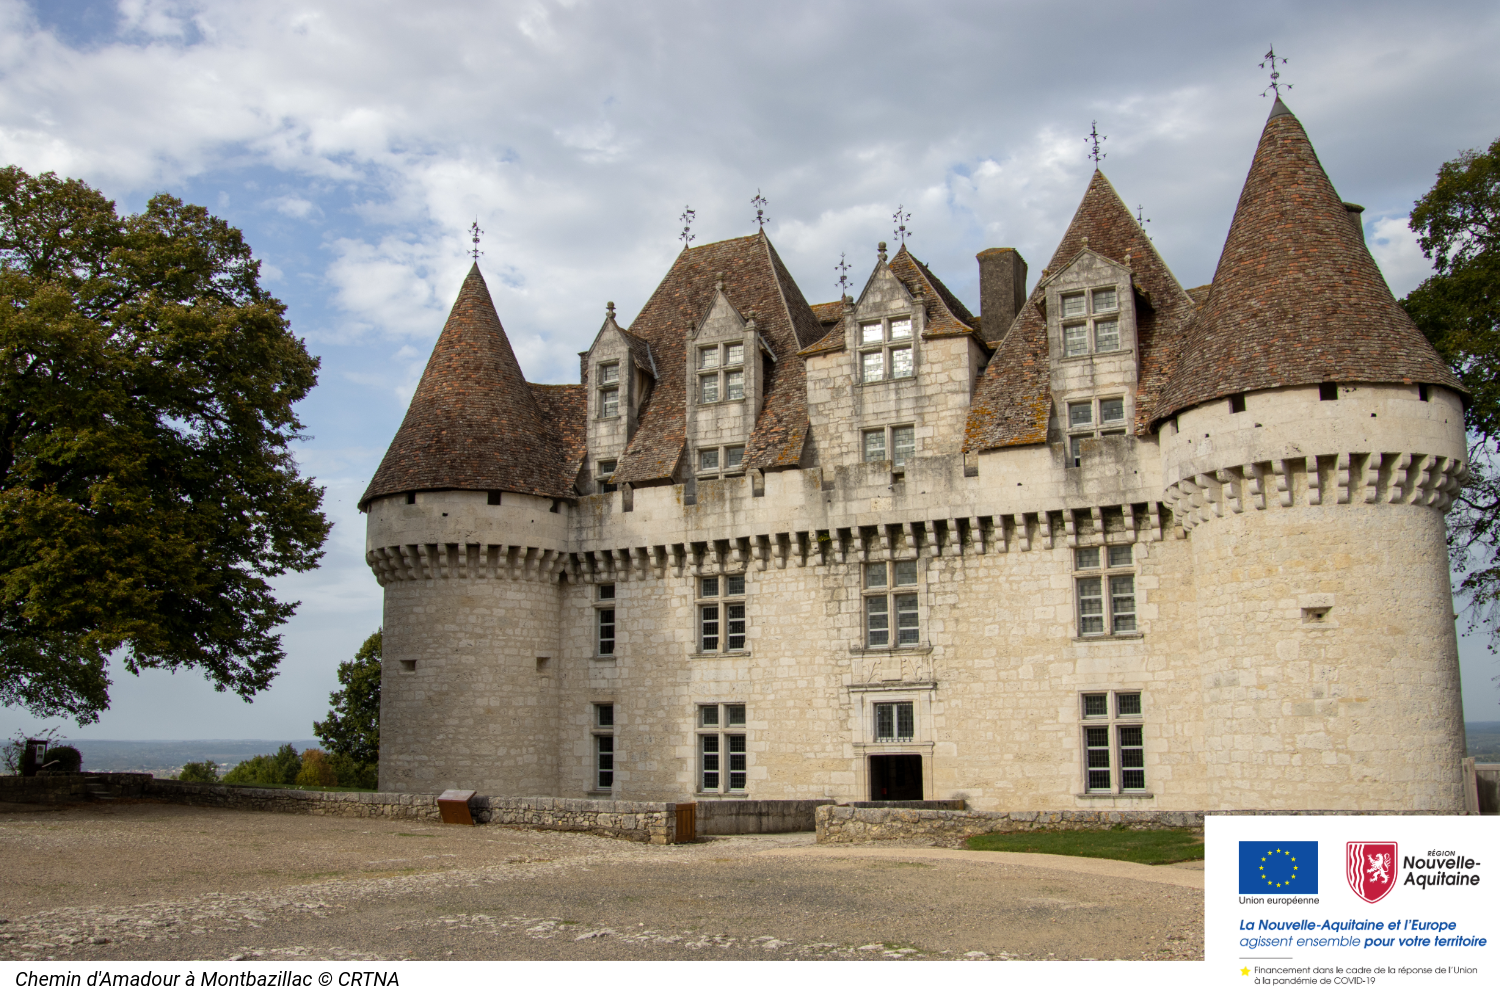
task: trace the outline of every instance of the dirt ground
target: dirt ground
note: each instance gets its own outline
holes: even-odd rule
[[[632,959],[1202,959],[1203,872],[1099,860],[895,847],[820,847],[809,833],[716,838],[686,845],[648,846],[578,834],[228,811],[182,806],[118,803],[52,809],[0,805],[0,959]]]

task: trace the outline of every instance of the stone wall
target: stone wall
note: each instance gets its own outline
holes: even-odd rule
[[[16,775],[0,775],[0,802],[42,805],[62,805],[91,800],[95,792],[101,790],[113,797],[143,798],[154,779],[150,773],[135,773],[83,772],[77,773],[43,774],[29,778]]]
[[[186,782],[158,779],[145,788],[145,795],[152,799],[179,804],[217,808],[362,818],[372,818],[437,822],[439,817],[436,795],[370,792],[330,792]]]
[[[816,830],[818,843],[853,843],[918,840],[959,847],[967,838],[981,834],[1076,830],[1107,830],[1120,825],[1130,829],[1203,829],[1203,811],[1094,810],[993,812],[946,810],[871,808],[832,805],[819,807],[816,812]]]
[[[698,836],[715,836],[763,833],[808,832],[815,830],[815,812],[819,806],[832,804],[831,800],[703,800],[696,803],[696,832]]]
[[[637,802],[539,797],[476,797],[471,802],[471,809],[478,822],[562,831],[581,832],[653,844],[669,844],[677,841],[675,804],[666,802]]]

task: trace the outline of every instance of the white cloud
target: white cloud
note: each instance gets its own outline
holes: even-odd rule
[[[1409,228],[1409,217],[1376,219],[1370,227],[1369,247],[1394,295],[1401,299],[1432,274],[1432,264],[1423,254],[1414,233]]]

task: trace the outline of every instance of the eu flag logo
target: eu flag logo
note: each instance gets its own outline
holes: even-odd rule
[[[1239,841],[1239,894],[1318,894],[1318,843],[1314,841]]]

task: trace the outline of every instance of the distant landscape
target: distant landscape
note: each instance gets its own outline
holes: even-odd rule
[[[299,751],[320,746],[317,740],[159,740],[114,740],[72,739],[57,742],[75,747],[81,752],[83,769],[87,771],[149,772],[160,778],[174,778],[188,762],[215,761],[221,776],[237,763],[258,755],[272,755],[288,741]]]
[[[1475,757],[1477,762],[1500,763],[1500,721],[1492,722],[1471,723],[1466,725],[1467,749],[1468,755]]]
[[[83,769],[93,771],[149,772],[161,778],[175,777],[186,763],[214,760],[221,776],[237,763],[258,755],[272,755],[283,743],[290,742],[298,752],[321,745],[315,740],[159,740],[110,740],[75,739],[60,741],[76,747],[83,756]],[[1500,721],[1466,724],[1468,754],[1481,762],[1500,762]]]

